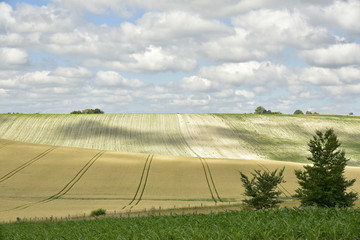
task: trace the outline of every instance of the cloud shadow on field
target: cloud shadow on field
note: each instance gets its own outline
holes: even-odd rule
[[[66,125],[59,127],[55,130],[57,135],[61,136],[61,138],[70,140],[83,139],[102,138],[106,139],[117,138],[125,140],[129,142],[137,142],[141,145],[141,142],[146,142],[146,145],[169,144],[167,145],[186,145],[186,141],[181,134],[177,134],[159,131],[137,130],[130,129],[126,127],[114,127],[102,124],[96,121],[90,120],[82,120],[76,124]]]

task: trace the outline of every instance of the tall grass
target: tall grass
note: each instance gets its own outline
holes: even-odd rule
[[[360,210],[346,209],[279,209],[277,210],[265,210],[257,211],[245,210],[236,212],[202,215],[190,215],[110,219],[103,219],[63,222],[16,223],[0,225],[3,240],[13,239],[107,239],[222,239],[293,239],[360,239]]]

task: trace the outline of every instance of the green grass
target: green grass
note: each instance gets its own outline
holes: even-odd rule
[[[0,238],[4,240],[17,239],[21,240],[40,239],[120,239],[215,239],[223,240],[228,239],[330,239],[346,239],[353,240],[360,239],[360,210],[346,209],[280,209],[278,210],[266,210],[256,211],[246,210],[235,212],[201,215],[188,215],[109,219],[111,218],[65,222],[48,222],[28,223],[24,222],[0,225]]]

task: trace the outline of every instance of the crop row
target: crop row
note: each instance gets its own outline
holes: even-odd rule
[[[87,220],[66,222],[44,222],[32,223],[26,222],[0,225],[3,240],[11,239],[15,240],[20,239],[120,239],[224,239],[301,239],[346,239],[351,240],[360,238],[360,210],[336,209],[280,209],[278,210],[250,211],[243,211],[213,214],[188,215],[132,218]]]

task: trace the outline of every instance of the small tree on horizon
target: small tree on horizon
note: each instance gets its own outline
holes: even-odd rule
[[[304,114],[303,111],[302,111],[298,109],[296,110],[295,110],[293,114],[297,115],[298,114],[303,115]]]
[[[243,200],[244,203],[252,208],[259,209],[264,209],[277,207],[282,201],[278,199],[278,198],[281,193],[280,191],[274,191],[279,183],[285,182],[283,179],[283,173],[285,168],[282,168],[278,173],[278,168],[272,172],[256,170],[252,174],[253,178],[250,180],[244,173],[240,172],[242,182],[245,189],[244,195],[251,198]]]
[[[314,164],[304,166],[305,171],[295,170],[295,174],[298,179],[298,182],[300,186],[296,191],[295,197],[299,199],[302,206],[336,207],[349,207],[353,206],[354,202],[357,198],[357,193],[351,192],[346,192],[346,189],[354,184],[355,180],[356,179],[346,180],[344,175],[345,167],[349,159],[346,158],[344,150],[337,150],[341,144],[338,140],[336,135],[333,129],[327,129],[324,133],[320,131],[316,131],[316,133],[308,144],[312,156],[307,158]]]

